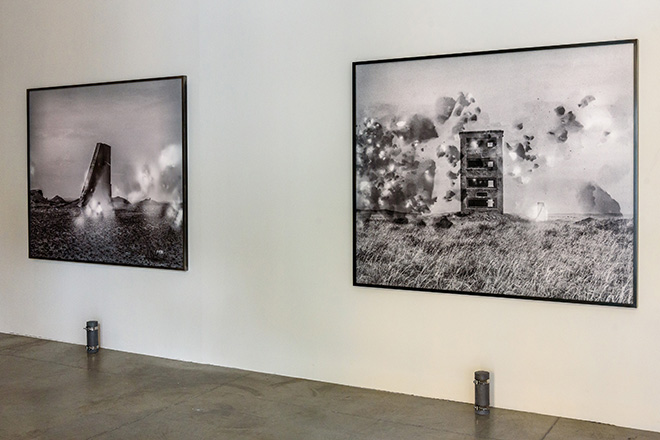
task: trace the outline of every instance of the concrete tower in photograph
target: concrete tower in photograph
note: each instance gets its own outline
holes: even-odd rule
[[[93,199],[104,206],[111,204],[111,147],[103,143],[97,143],[93,155],[84,183],[79,203],[80,207],[86,207]]]
[[[467,131],[459,133],[461,149],[461,212],[467,213],[477,211],[492,211],[503,213],[503,195],[502,148],[503,130],[485,130],[483,131]]]

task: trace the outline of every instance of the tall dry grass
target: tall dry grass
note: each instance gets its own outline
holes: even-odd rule
[[[415,223],[396,224],[386,219],[374,219],[358,222],[356,240],[356,282],[360,284],[427,289],[441,291],[458,291],[624,304],[633,304],[633,279],[634,229],[632,219],[591,219],[580,222],[553,221],[537,223],[517,220],[509,216],[489,217],[473,215],[465,217],[450,216],[453,226],[446,230],[432,225],[420,226]]]

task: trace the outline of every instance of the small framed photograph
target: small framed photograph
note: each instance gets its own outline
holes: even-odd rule
[[[170,77],[27,89],[28,131],[28,184],[29,258],[183,270],[187,270],[187,131],[186,76]]]
[[[353,62],[353,147],[354,285],[361,286],[630,307],[637,305],[637,40],[616,41]]]

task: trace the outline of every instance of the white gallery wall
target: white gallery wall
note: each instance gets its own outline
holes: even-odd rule
[[[101,321],[101,346],[119,350],[466,402],[473,401],[472,373],[479,368],[492,371],[493,406],[660,431],[657,370],[660,366],[660,229],[658,199],[660,150],[656,135],[660,114],[660,3],[655,0],[618,1],[606,0],[535,2],[519,0],[457,2],[449,1],[282,0],[278,1],[146,0],[0,0],[0,331],[84,344],[86,319]],[[352,166],[351,61],[360,60],[619,39],[639,38],[639,222],[638,309],[633,309],[352,287]],[[188,74],[189,162],[189,271],[184,272],[27,259],[27,197],[26,88],[175,75]]]

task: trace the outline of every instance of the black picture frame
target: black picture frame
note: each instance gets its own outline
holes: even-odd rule
[[[353,62],[353,286],[357,286],[637,308],[638,170],[638,40],[622,40],[363,61]]]
[[[188,270],[187,147],[187,77],[183,75],[86,84],[33,88],[27,90],[28,192],[28,258],[180,270]]]

